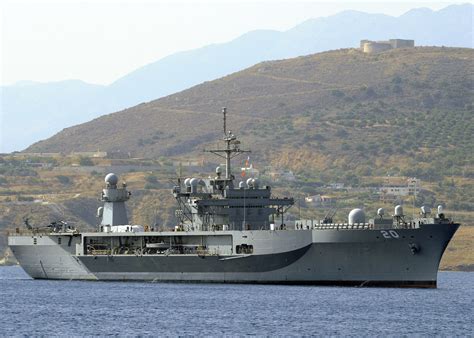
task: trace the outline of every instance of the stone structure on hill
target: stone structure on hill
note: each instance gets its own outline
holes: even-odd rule
[[[378,53],[392,49],[401,48],[413,48],[415,44],[414,40],[392,39],[386,41],[379,41],[361,40],[360,45],[360,49],[365,53]]]

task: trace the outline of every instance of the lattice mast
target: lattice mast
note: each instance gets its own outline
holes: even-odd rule
[[[235,178],[232,174],[231,163],[231,159],[243,153],[249,153],[251,150],[243,150],[239,148],[241,143],[237,138],[231,131],[227,131],[227,109],[222,107],[223,119],[223,131],[224,133],[223,140],[225,143],[225,148],[204,150],[205,152],[209,152],[214,154],[220,157],[225,159],[226,162],[225,175],[224,179],[228,182],[225,183],[231,183]]]

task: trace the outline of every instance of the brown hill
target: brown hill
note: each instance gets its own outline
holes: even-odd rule
[[[230,124],[253,150],[275,163],[305,171],[309,165],[324,170],[353,169],[369,171],[379,168],[385,175],[387,167],[417,176],[438,175],[454,168],[472,174],[472,152],[474,125],[472,108],[474,58],[473,49],[426,47],[412,49],[398,49],[374,55],[364,54],[354,49],[338,50],[285,60],[260,63],[250,68],[161,99],[149,102],[66,129],[49,139],[37,143],[28,148],[27,152],[62,152],[103,150],[129,152],[139,156],[181,155],[198,151],[221,134],[221,122],[220,107],[227,106],[230,112]],[[416,168],[410,164],[416,159]],[[361,162],[372,163],[364,166]]]

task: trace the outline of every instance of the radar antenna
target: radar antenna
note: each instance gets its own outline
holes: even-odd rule
[[[228,182],[233,181],[234,177],[231,171],[231,159],[243,153],[249,153],[251,150],[244,150],[240,149],[240,142],[237,138],[231,131],[227,131],[227,111],[226,107],[222,108],[223,118],[223,125],[224,135],[223,140],[226,146],[223,148],[204,150],[205,152],[209,152],[214,154],[225,159],[226,163],[225,180]]]

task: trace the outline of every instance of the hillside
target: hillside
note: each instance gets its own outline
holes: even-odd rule
[[[436,12],[425,8],[414,9],[398,17],[352,11],[345,11],[335,15],[308,20],[286,31],[260,30],[249,32],[231,41],[173,54],[137,69],[106,86],[98,86],[76,81],[69,81],[1,87],[2,104],[0,108],[3,119],[3,128],[0,133],[0,153],[23,149],[34,142],[51,136],[65,127],[81,123],[102,115],[165,96],[203,82],[211,80],[238,71],[262,61],[287,58],[340,48],[356,47],[361,39],[385,39],[393,37],[415,39],[417,45],[437,46],[472,47],[472,4],[451,5]]]
[[[151,157],[187,154],[200,151],[206,144],[220,135],[221,125],[220,107],[227,106],[230,112],[230,125],[256,153],[253,157],[260,157],[299,171],[309,170],[308,165],[324,170],[359,169],[385,175],[388,169],[415,176],[454,174],[472,175],[473,115],[473,53],[472,49],[418,47],[413,49],[392,50],[378,55],[368,55],[354,49],[339,50],[286,60],[261,63],[245,70],[167,97],[99,118],[84,124],[68,128],[49,139],[32,145],[27,152],[61,152],[102,150],[129,152],[139,156]]]

